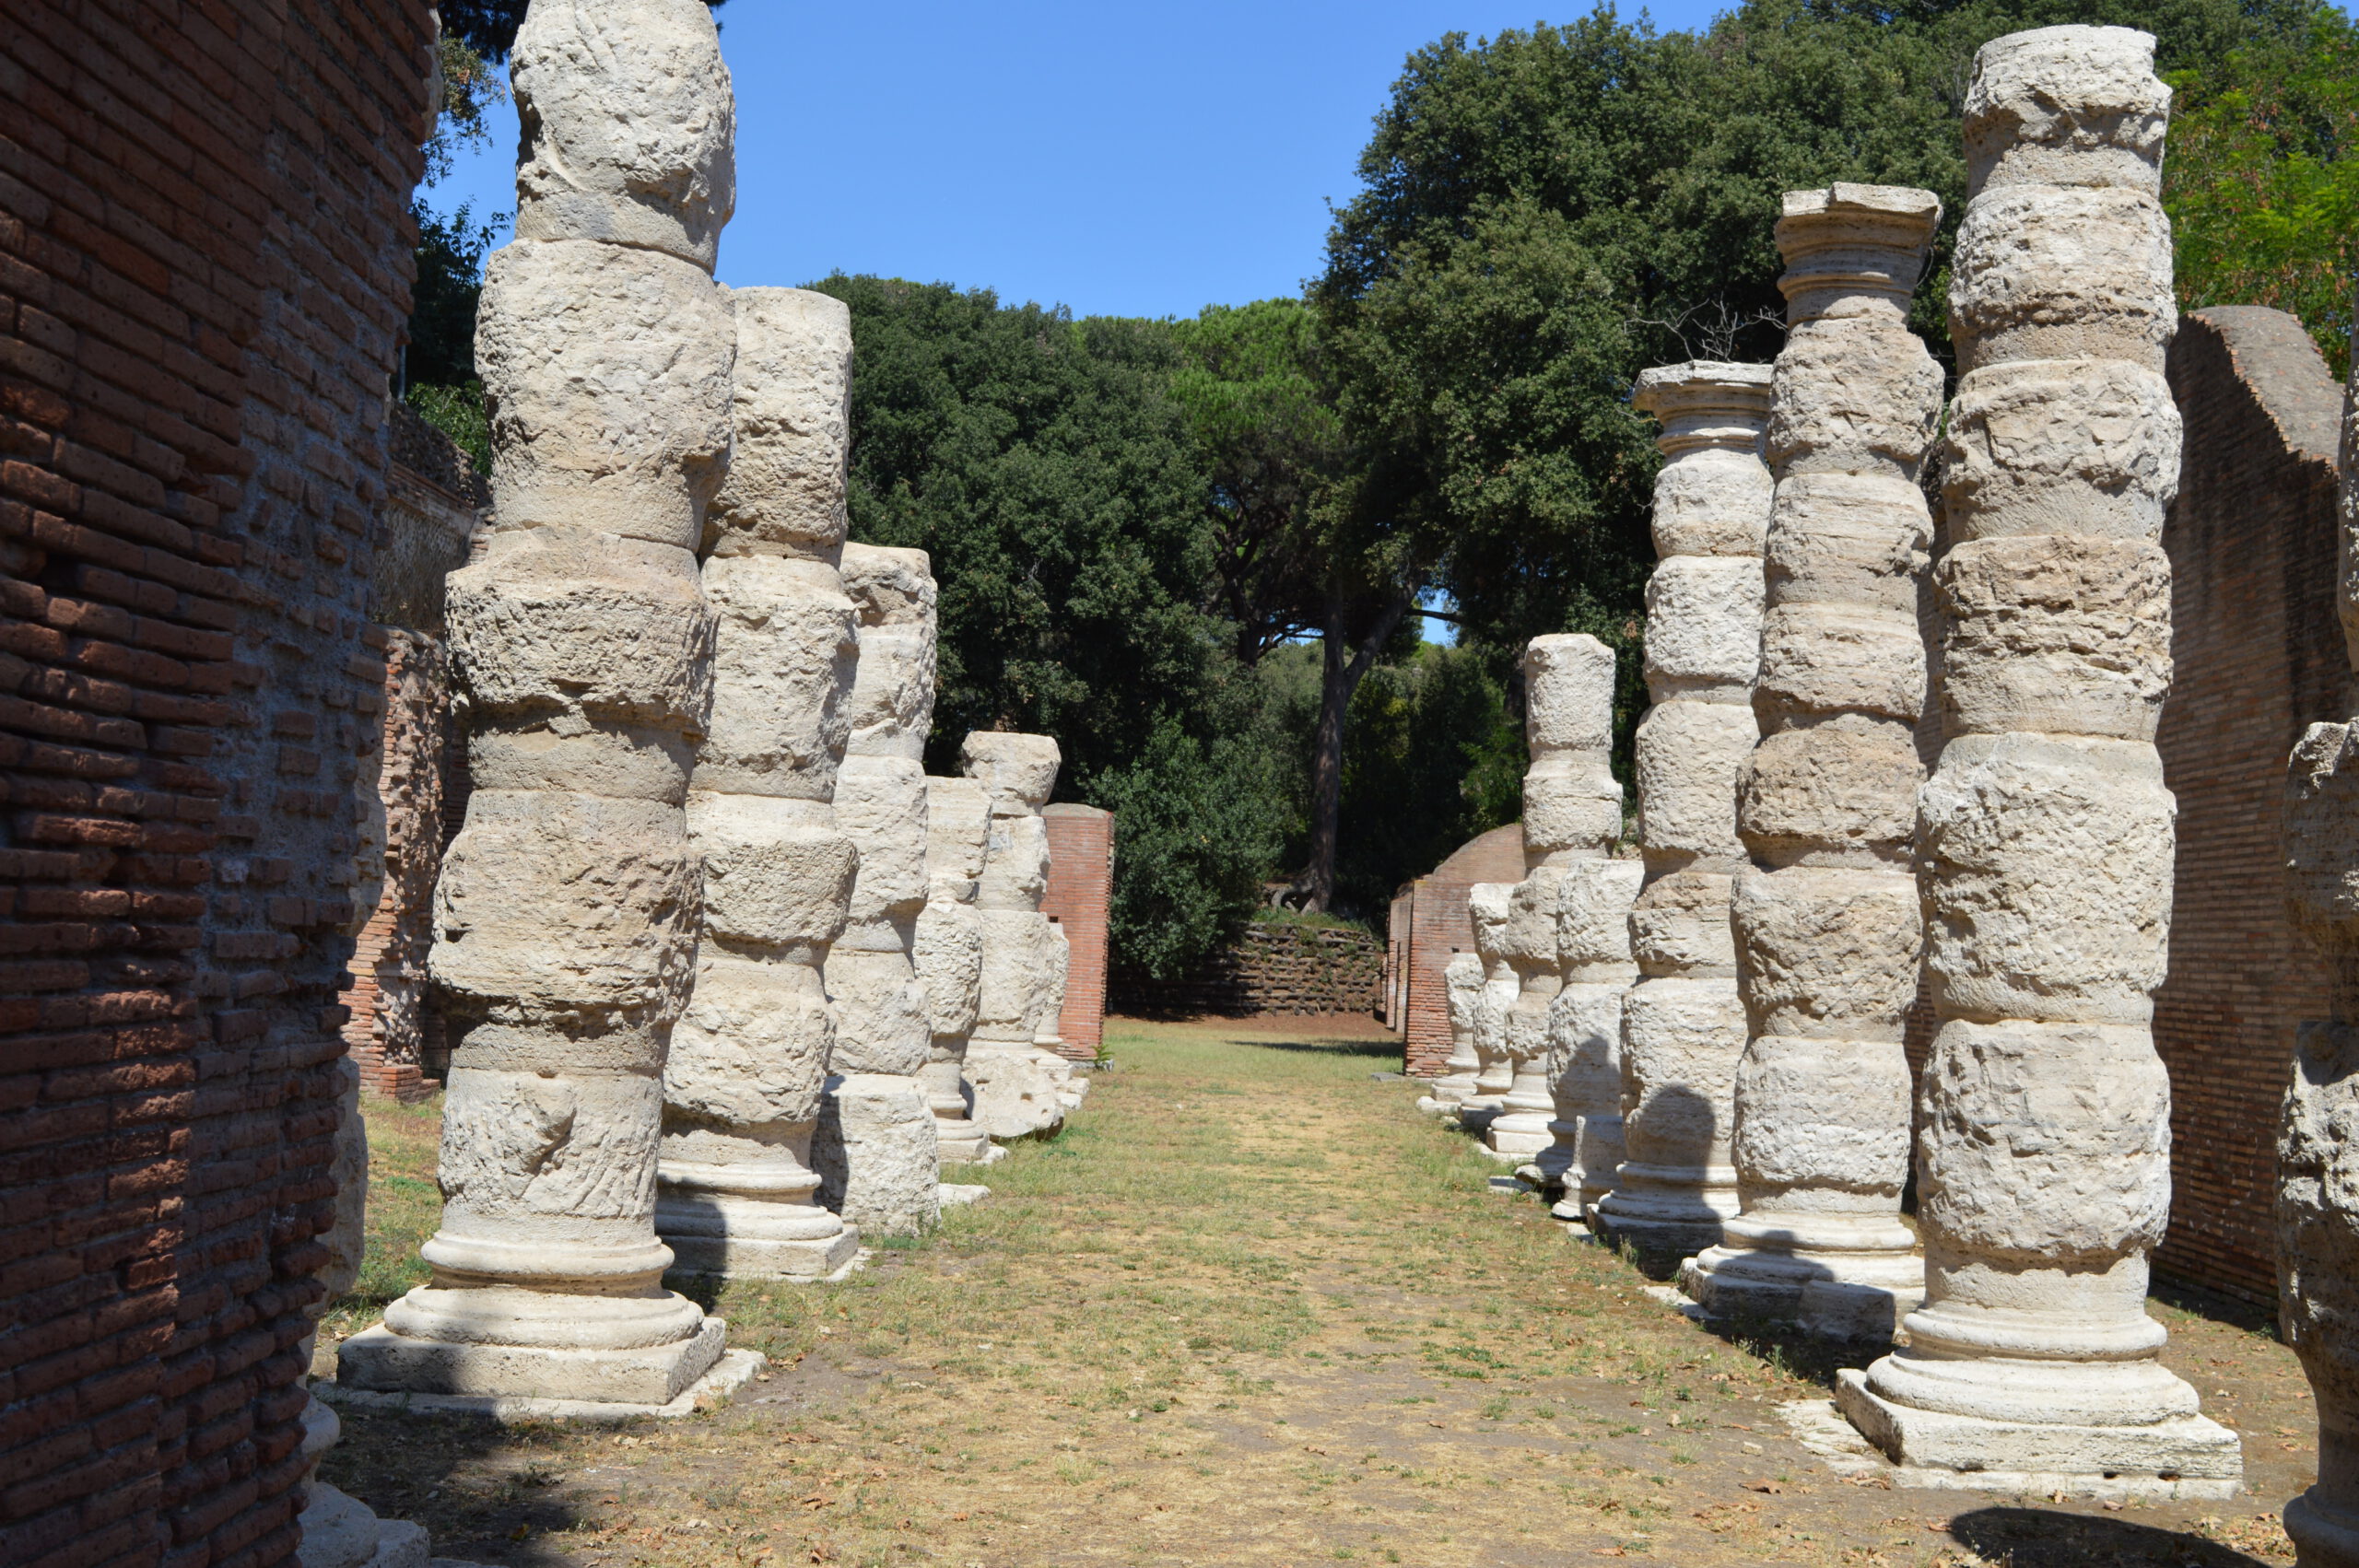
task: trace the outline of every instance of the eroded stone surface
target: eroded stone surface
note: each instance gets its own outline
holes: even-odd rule
[[[1620,999],[1621,1157],[1611,1192],[1587,1199],[1588,1220],[1651,1250],[1686,1252],[1713,1242],[1737,1205],[1729,1152],[1733,1071],[1744,1036],[1727,917],[1731,873],[1743,858],[1736,829],[1737,776],[1760,733],[1751,703],[1759,663],[1765,543],[1774,486],[1762,453],[1772,390],[1768,366],[1697,362],[1642,371],[1634,401],[1659,420],[1665,463],[1656,482],[1653,528],[1660,561],[1650,584],[1647,675],[1653,705],[1638,729],[1636,766],[1644,881],[1630,908],[1628,954],[1640,977]],[[1602,1164],[1610,1124],[1597,1116]]]
[[[1087,1082],[1053,1047],[1069,951],[1063,938],[1039,907],[1047,887],[1048,848],[1045,825],[1039,814],[1052,792],[1062,756],[1050,737],[998,731],[975,731],[962,743],[962,771],[988,793],[991,815],[977,901],[981,919],[985,956],[978,1020],[968,1047],[967,1076],[975,1093],[973,1117],[994,1140],[1054,1133],[1086,1094]]]

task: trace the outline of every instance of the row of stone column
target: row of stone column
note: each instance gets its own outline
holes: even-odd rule
[[[1696,363],[1645,372],[1635,401],[1661,422],[1646,673],[1653,702],[1637,737],[1642,887],[1561,870],[1554,795],[1532,798],[1526,882],[1473,890],[1479,965],[1452,965],[1452,1012],[1469,1038],[1426,1103],[1460,1112],[1502,1154],[1527,1147],[1528,1072],[1552,1081],[1557,1113],[1527,1178],[1565,1192],[1556,1213],[1683,1263],[1681,1284],[1704,1311],[1907,1345],[1840,1381],[1840,1407],[1902,1465],[1989,1487],[2120,1486],[2225,1496],[2241,1469],[2235,1434],[2200,1416],[2195,1391],[2155,1362],[2165,1331],[2145,1314],[2146,1259],[2168,1215],[2168,1085],[2147,1028],[2168,929],[2172,804],[2152,741],[2169,675],[2169,570],[2158,537],[2178,467],[2179,422],[2160,369],[2174,323],[2168,228],[2155,196],[2169,91],[2152,74],[2152,38],[2129,29],[2067,27],[2008,36],[1979,52],[1966,110],[1971,189],[1950,291],[1961,379],[1948,411],[1942,560],[1921,479],[1942,415],[1942,374],[1906,322],[1941,210],[1930,192],[1846,184],[1788,195],[1778,230],[1790,334],[1774,367]],[[2295,899],[2338,954],[2359,950],[2330,829],[2297,834]],[[2323,726],[2295,760],[2300,822],[2327,823],[2347,735]],[[1548,638],[1531,653],[1534,781],[1551,776],[1563,731]],[[1922,981],[1936,1025],[1913,1138],[1904,1030]],[[2330,1486],[2301,1515],[2302,1531],[2348,1540],[2356,1510]],[[2317,1200],[2293,1225],[2314,1256],[2341,1256]],[[1919,750],[1936,683],[1942,744],[1930,779]],[[1916,1148],[1922,1252],[1899,1211]],[[1604,732],[1611,660],[1581,720]],[[2297,1091],[2289,1151],[2321,1116]]]
[[[449,579],[452,654],[473,705],[473,797],[437,890],[431,969],[456,1022],[440,1153],[443,1223],[422,1250],[433,1277],[342,1348],[339,1381],[348,1387],[660,1406],[682,1395],[722,1353],[725,1326],[661,1283],[666,1269],[787,1281],[830,1277],[855,1259],[861,1234],[921,1231],[939,1214],[942,1160],[989,1157],[960,1070],[968,1035],[991,1017],[994,970],[1037,975],[1056,952],[1036,926],[1046,846],[1038,824],[1060,760],[1045,736],[972,735],[961,779],[927,779],[921,761],[934,695],[935,585],[924,553],[845,543],[851,322],[841,302],[801,289],[723,289],[710,275],[733,198],[732,97],[709,8],[698,0],[535,0],[515,44],[515,88],[526,128],[516,240],[487,265],[477,339],[493,439],[496,528],[484,556]],[[1020,997],[1027,1051],[1062,997]],[[1050,1129],[1078,1094],[1054,1094],[1019,1130]]]

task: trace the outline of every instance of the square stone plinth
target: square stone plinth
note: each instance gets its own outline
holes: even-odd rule
[[[2111,1427],[1991,1421],[1894,1404],[1871,1392],[1860,1369],[1839,1372],[1836,1404],[1857,1429],[1898,1467],[1895,1484],[1967,1490],[2114,1498],[2214,1500],[2234,1497],[2241,1488],[2242,1455],[2237,1433],[2199,1414],[2142,1426]]]
[[[726,1350],[726,1324],[709,1316],[695,1336],[669,1345],[628,1350],[596,1350],[452,1342],[414,1339],[375,1324],[338,1346],[337,1390],[495,1399],[552,1400],[588,1405],[628,1406],[651,1410],[670,1406],[713,1369]]]
[[[775,1280],[783,1282],[831,1282],[847,1277],[860,1255],[860,1240],[857,1231],[846,1230],[825,1239],[783,1239],[755,1237],[665,1235],[663,1239],[675,1254],[675,1271],[742,1279]]]

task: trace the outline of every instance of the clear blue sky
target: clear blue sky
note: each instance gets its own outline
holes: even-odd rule
[[[720,275],[730,284],[802,284],[839,269],[997,288],[1003,298],[1067,304],[1078,314],[1170,315],[1296,291],[1320,267],[1327,203],[1352,195],[1356,158],[1408,53],[1452,29],[1477,36],[1584,14],[1573,6],[1542,12],[1529,0],[1200,0],[1193,5],[1112,6],[1038,0],[992,6],[923,0],[898,6],[817,6],[800,0],[734,0],[719,13],[738,102],[738,207],[723,242]],[[428,199],[442,209],[471,199],[478,214],[513,209],[514,117],[503,107],[492,147],[468,155]],[[1720,6],[1705,0],[1670,0],[1650,11],[1660,28],[1698,26]]]

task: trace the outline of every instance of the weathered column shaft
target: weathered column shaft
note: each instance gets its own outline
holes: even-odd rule
[[[514,85],[526,132],[517,240],[490,258],[483,290],[476,348],[490,413],[497,526],[485,556],[447,579],[451,653],[473,703],[473,797],[438,885],[431,972],[463,1033],[452,1052],[443,1121],[441,1227],[421,1250],[434,1275],[341,1349],[342,1382],[366,1387],[663,1404],[679,1395],[721,1355],[725,1328],[659,1283],[673,1257],[652,1228],[664,1061],[694,968],[700,878],[683,813],[694,745],[707,720],[713,630],[697,565],[705,511],[729,461],[734,322],[709,269],[734,196],[732,92],[709,9],[698,0],[537,0],[516,39]]]
[[[2289,914],[2328,971],[2332,1015],[2301,1024],[2279,1130],[2276,1204],[2281,1320],[2306,1374],[2315,1400],[2319,1454],[2317,1482],[2285,1505],[2284,1521],[2303,1568],[2359,1568],[2359,719],[2343,724],[2314,724],[2294,746],[2287,788],[2284,822]],[[2355,670],[2359,668],[2359,364],[2344,404],[2341,452],[2340,607]]]
[[[1507,1045],[1516,1071],[1501,1114],[1485,1131],[1486,1145],[1500,1157],[1527,1162],[1520,1173],[1546,1189],[1559,1187],[1575,1155],[1577,1123],[1558,1128],[1559,1089],[1572,1047],[1555,1028],[1569,1018],[1557,1007],[1567,981],[1558,937],[1563,885],[1575,868],[1605,861],[1622,831],[1621,790],[1610,768],[1615,662],[1613,650],[1587,634],[1557,634],[1532,638],[1524,653],[1527,744],[1532,760],[1525,778],[1523,837],[1527,875],[1511,900],[1508,954],[1519,978],[1519,994],[1509,1012]]]
[[[1764,546],[1773,485],[1760,454],[1771,372],[1766,366],[1698,362],[1642,372],[1634,401],[1661,420],[1665,465],[1655,484],[1653,528],[1659,564],[1648,586],[1647,677],[1653,703],[1637,735],[1637,775],[1645,883],[1630,914],[1631,951],[1642,977],[1623,997],[1621,1026],[1625,1154],[1612,1192],[1594,1204],[1590,1221],[1651,1251],[1692,1252],[1713,1244],[1738,1206],[1730,1149],[1734,1075],[1746,1036],[1728,919],[1732,875],[1745,861],[1735,822],[1736,778],[1759,736],[1750,699],[1759,662]]]
[[[1789,338],[1775,365],[1766,455],[1777,484],[1766,543],[1767,604],[1754,707],[1764,733],[1740,780],[1739,832],[1754,861],[1735,881],[1732,918],[1750,1038],[1735,1082],[1733,1153],[1743,1211],[1683,1273],[1684,1287],[1709,1311],[1792,1320],[1832,1338],[1884,1339],[1922,1295],[1922,1266],[1898,1211],[1910,1157],[1909,1072],[1903,1047],[1906,1016],[1917,995],[1923,932],[1912,859],[1916,795],[1923,776],[1914,741],[1928,684],[1919,615],[1932,522],[1918,479],[1942,410],[1942,374],[1906,319],[1942,207],[1929,191],[1843,184],[1789,194],[1776,237],[1788,264]]]
[[[820,965],[844,924],[857,854],[834,820],[833,791],[849,730],[848,702],[856,649],[855,610],[840,581],[851,341],[848,309],[833,298],[801,290],[754,287],[731,295],[739,340],[733,396],[736,444],[730,475],[709,512],[704,590],[717,615],[712,709],[688,795],[687,824],[702,867],[704,895],[696,981],[668,1059],[656,1227],[685,1270],[744,1278],[819,1279],[839,1271],[857,1255],[857,1235],[813,1199],[821,1180],[808,1164],[833,1037]]]
[[[916,924],[913,955],[916,970],[927,989],[932,1041],[928,1061],[919,1077],[936,1120],[944,1163],[987,1164],[1005,1156],[972,1117],[973,1091],[963,1076],[968,1043],[977,1023],[984,960],[982,925],[976,905],[990,839],[991,806],[989,791],[977,780],[965,778],[927,777],[929,899]]]
[[[1451,1030],[1451,1047],[1445,1063],[1446,1072],[1433,1082],[1428,1094],[1418,1101],[1419,1109],[1428,1114],[1455,1117],[1466,1098],[1474,1093],[1475,1079],[1481,1064],[1474,1048],[1476,1012],[1485,982],[1485,965],[1477,954],[1455,953],[1445,966],[1443,977],[1445,1004]]]
[[[2153,38],[2129,29],[2063,26],[2006,36],[1979,50],[1966,108],[1971,198],[1958,238],[1950,304],[1962,377],[1950,415],[1945,497],[1949,552],[1939,565],[1945,747],[1919,809],[1931,993],[1939,1025],[1924,1079],[1919,1175],[1927,1300],[1905,1319],[1910,1344],[1837,1385],[1843,1410],[1901,1462],[1973,1487],[2229,1496],[2242,1468],[2236,1434],[2199,1416],[2196,1391],[2154,1361],[2165,1331],[2144,1312],[2148,1255],[2168,1219],[2168,1082],[2151,1038],[2152,991],[2164,977],[2172,882],[2174,806],[2153,741],[2170,673],[2169,570],[2157,536],[2178,469],[2179,421],[2160,370],[2176,324],[2168,226],[2156,196],[2169,90],[2152,75]]]
[[[989,841],[976,901],[985,953],[977,1019],[968,1049],[966,1074],[976,1094],[973,1117],[994,1140],[1053,1132],[1077,1100],[1071,1063],[1036,1045],[1044,1032],[1054,1035],[1067,947],[1039,907],[1047,887],[1048,841],[1041,812],[1053,791],[1062,757],[1053,738],[1002,731],[975,731],[961,746],[964,774],[984,785],[992,802]]]
[[[1459,1104],[1461,1127],[1480,1134],[1504,1111],[1506,1095],[1513,1082],[1513,1059],[1508,1045],[1509,1016],[1521,990],[1521,979],[1508,954],[1515,883],[1482,883],[1469,887],[1469,913],[1477,955],[1483,966],[1483,985],[1474,1000],[1473,1043],[1478,1065],[1473,1092]]]
[[[929,1059],[932,1037],[928,992],[914,967],[915,926],[927,899],[927,795],[921,758],[934,700],[936,589],[924,552],[849,544],[841,562],[845,587],[859,613],[859,655],[850,709],[851,733],[836,788],[836,819],[860,853],[846,927],[826,958],[826,984],[836,1030],[829,1089],[815,1158],[826,1182],[821,1198],[865,1232],[910,1235],[931,1227],[939,1217],[940,1157],[935,1118],[916,1079]]]

